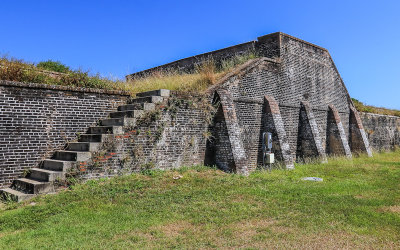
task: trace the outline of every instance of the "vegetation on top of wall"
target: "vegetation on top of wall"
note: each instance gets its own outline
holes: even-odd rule
[[[247,52],[222,61],[217,63],[213,58],[209,58],[202,63],[196,66],[194,72],[190,73],[182,73],[175,71],[159,71],[153,72],[144,77],[138,77],[137,79],[133,79],[128,82],[131,87],[131,91],[137,93],[147,91],[154,89],[164,89],[177,90],[185,92],[195,92],[199,93],[203,92],[233,69],[233,68],[259,56],[253,51],[247,51]]]
[[[62,73],[66,73],[70,72],[70,68],[67,66],[58,61],[46,60],[48,61],[43,61],[38,63],[36,66],[37,68],[50,71]]]
[[[77,70],[72,70],[68,67],[58,62],[54,62],[50,61],[42,62],[36,65],[32,63],[28,63],[22,60],[4,57],[0,58],[0,80],[4,80],[20,82],[33,83],[79,87],[86,88],[95,88],[113,90],[126,90],[125,84],[119,81],[115,81],[108,78],[103,77],[98,74],[92,76],[89,71]]]
[[[17,59],[5,57],[0,57],[0,80],[5,80],[30,83],[35,83],[90,88],[96,88],[110,90],[119,90],[129,92],[133,97],[137,93],[157,89],[163,89],[178,90],[184,92],[202,92],[220,79],[234,67],[257,57],[256,53],[252,51],[248,52],[217,63],[211,58],[198,65],[193,73],[180,73],[176,71],[158,71],[141,78],[131,80],[127,82],[103,77],[98,74],[92,74],[88,71],[78,70],[73,70],[60,62],[51,60],[40,62],[36,64]]]
[[[35,64],[12,58],[2,57],[0,59],[0,80],[5,80],[30,83],[35,83],[78,87],[89,88],[95,88],[111,90],[126,90],[126,84],[122,82],[103,77],[98,74],[92,75],[89,71],[77,70],[72,70],[68,67],[58,62],[46,61],[35,65]]]
[[[358,100],[354,98],[352,98],[353,103],[358,111],[361,112],[373,113],[377,114],[388,115],[396,116],[400,117],[400,110],[396,110],[378,107],[370,106],[371,105],[366,105]]]

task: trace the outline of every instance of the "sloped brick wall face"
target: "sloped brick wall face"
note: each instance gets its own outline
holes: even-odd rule
[[[364,113],[360,112],[360,117],[362,121],[364,128],[369,140],[370,144],[373,149],[378,151],[383,150],[390,150],[396,147],[400,147],[400,117],[381,115],[368,113]]]
[[[233,97],[238,118],[243,142],[245,148],[250,169],[254,169],[262,163],[262,146],[261,135],[267,121],[262,114],[263,107],[265,106],[264,95],[273,96],[278,103],[290,147],[292,158],[296,160],[296,152],[298,147],[300,111],[300,104],[303,100],[309,103],[320,134],[320,145],[325,151],[326,145],[329,104],[337,109],[347,138],[349,133],[349,110],[350,104],[347,91],[328,52],[318,47],[288,36],[272,36],[264,46],[262,46],[263,51],[277,51],[277,42],[279,46],[279,52],[274,53],[281,56],[274,60],[264,60],[246,69],[244,73],[234,75],[225,81],[220,87],[227,90]],[[275,42],[271,42],[271,39],[279,39]],[[274,47],[268,50],[268,46]]]
[[[110,112],[115,111],[117,107],[125,102],[128,96],[121,93],[96,90],[89,90],[69,89],[65,87],[53,87],[35,84],[26,84],[0,81],[0,187],[8,186],[17,177],[22,175],[25,169],[36,167],[42,159],[49,157],[55,149],[63,148],[67,141],[76,139],[78,133],[83,133],[91,125],[95,124],[99,119],[107,117]]]

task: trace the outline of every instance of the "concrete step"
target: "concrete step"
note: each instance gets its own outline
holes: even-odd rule
[[[123,131],[122,126],[96,126],[94,127],[90,127],[88,131],[88,134],[123,134]]]
[[[105,119],[101,120],[101,125],[106,126],[132,126],[132,127],[136,125],[136,118],[131,118],[123,117],[121,118],[117,118]]]
[[[60,171],[55,171],[44,169],[36,168],[32,168],[30,171],[29,178],[40,181],[51,182],[53,182],[57,180],[57,179],[61,180],[65,179],[65,173]]]
[[[81,134],[78,141],[81,142],[102,142],[106,140],[106,139],[111,137],[114,135],[108,134]]]
[[[136,96],[141,97],[154,96],[169,97],[170,95],[170,90],[166,89],[157,89],[159,90],[155,90],[144,92],[143,92],[136,94]]]
[[[118,111],[135,110],[144,110],[148,111],[156,109],[155,108],[155,104],[153,103],[132,103],[134,104],[130,104],[121,106],[118,107]]]
[[[72,167],[73,162],[69,161],[64,161],[51,159],[47,159],[42,162],[42,168],[45,169],[55,171],[60,171],[65,172]]]
[[[47,182],[39,181],[27,178],[20,178],[15,180],[12,186],[12,188],[18,191],[21,191],[30,194],[37,194],[54,192],[55,191],[53,183],[49,182]]]
[[[91,152],[81,151],[67,151],[63,150],[61,151],[56,151],[54,154],[52,159],[67,161],[86,161],[90,159],[91,157]]]
[[[129,104],[138,103],[160,103],[164,101],[164,97],[160,96],[147,96],[145,97],[140,97],[133,99],[132,98],[129,102]]]
[[[36,195],[34,194],[29,194],[19,191],[10,188],[6,188],[4,189],[0,189],[0,198],[7,201],[8,200],[19,202],[33,198]]]
[[[127,117],[138,118],[144,114],[144,111],[142,110],[127,110],[129,111],[124,111],[114,112],[110,113],[110,118],[118,118]]]
[[[65,148],[69,151],[91,151],[89,152],[97,151],[100,145],[100,143],[90,142],[72,142],[67,144],[67,148]]]

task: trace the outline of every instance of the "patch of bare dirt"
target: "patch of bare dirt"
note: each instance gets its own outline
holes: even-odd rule
[[[393,213],[400,214],[400,205],[393,205],[395,206],[390,206],[381,208],[380,210],[384,212],[389,212]]]
[[[114,235],[113,239],[114,241],[121,240],[126,240],[132,237],[137,237],[142,239],[146,241],[154,240],[156,238],[151,233],[136,231],[132,231],[122,234],[118,234]]]
[[[155,229],[160,231],[164,233],[166,237],[177,237],[181,235],[185,230],[196,231],[200,229],[198,228],[192,224],[186,221],[178,221],[176,222],[175,222],[156,227]]]
[[[18,230],[16,231],[10,232],[6,232],[0,233],[0,238],[2,238],[10,235],[14,235],[25,231],[23,230]]]
[[[371,236],[362,236],[345,232],[334,232],[330,233],[320,233],[303,236],[299,237],[294,241],[284,242],[280,242],[286,244],[287,244],[288,248],[294,248],[317,249],[374,249],[378,248],[393,249],[397,249],[399,246],[399,244],[394,242],[388,241],[383,241]]]
[[[269,231],[269,232],[278,234],[285,233],[289,233],[291,232],[290,228],[278,225],[277,221],[270,219],[261,218],[259,219],[255,219],[251,220],[241,221],[230,226],[234,231],[236,233],[234,233],[237,238],[243,238],[243,239],[255,236],[261,232],[265,231]]]

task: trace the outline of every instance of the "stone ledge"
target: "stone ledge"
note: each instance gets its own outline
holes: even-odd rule
[[[0,86],[11,87],[26,88],[39,89],[43,89],[59,91],[64,91],[77,92],[88,93],[105,94],[112,95],[131,96],[129,93],[124,91],[110,90],[91,88],[73,87],[69,86],[57,85],[51,85],[35,83],[29,83],[10,81],[4,80],[0,80]]]
[[[322,47],[306,41],[296,37],[290,35],[282,32],[277,32],[269,35],[279,34],[281,36],[285,36],[289,38],[297,41],[302,43],[313,47],[324,51],[327,52],[329,51],[327,49]],[[268,36],[268,35],[260,37],[258,39]]]

